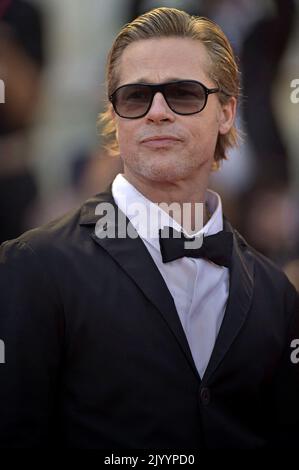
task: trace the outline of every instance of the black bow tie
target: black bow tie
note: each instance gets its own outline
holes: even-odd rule
[[[195,237],[185,237],[184,233],[177,231],[171,227],[164,227],[164,230],[159,229],[159,239],[161,252],[163,263],[166,263],[187,256],[187,257],[198,258],[200,257],[205,258],[219,265],[228,267],[230,266],[233,243],[233,236],[231,232],[221,231],[213,235],[207,236],[203,236],[203,238]],[[185,242],[193,242],[195,239],[198,247],[191,248],[186,246]],[[199,245],[202,239],[202,245]]]

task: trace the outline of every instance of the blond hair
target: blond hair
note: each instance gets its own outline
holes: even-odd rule
[[[136,41],[160,37],[178,37],[199,40],[206,47],[210,60],[208,74],[220,89],[219,100],[223,105],[232,97],[239,97],[239,71],[231,45],[220,27],[212,21],[204,17],[192,16],[185,12],[174,8],[161,7],[152,10],[138,17],[130,23],[126,24],[120,31],[115,39],[108,55],[106,69],[106,76],[107,96],[111,95],[118,85],[118,76],[117,69],[122,53],[127,46]],[[119,155],[119,149],[116,134],[116,129],[111,112],[111,103],[107,102],[105,111],[99,114],[97,123],[102,127],[102,135],[107,142],[104,146],[110,155]],[[224,135],[218,135],[214,158],[215,162],[214,169],[218,168],[220,161],[227,158],[226,153],[227,149],[237,144],[238,132],[234,123],[229,132]]]

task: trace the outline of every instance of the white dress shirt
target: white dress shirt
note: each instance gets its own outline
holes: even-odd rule
[[[166,263],[162,261],[159,242],[159,228],[166,226],[171,226],[179,231],[183,229],[180,225],[155,203],[149,200],[127,181],[123,174],[118,174],[112,183],[112,195],[118,207],[128,218],[138,233],[158,268],[173,298],[181,323],[186,335],[193,358],[199,374],[202,379],[208,364],[224,315],[229,293],[229,269],[202,258],[192,258],[186,257]],[[206,203],[211,216],[209,220],[197,234],[211,235],[223,230],[223,219],[221,197],[212,190],[206,190]]]

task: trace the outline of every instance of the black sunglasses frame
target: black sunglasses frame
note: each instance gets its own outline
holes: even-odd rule
[[[218,88],[208,88],[200,82],[195,80],[177,80],[179,81],[164,82],[166,83],[158,84],[138,83],[126,84],[119,87],[109,96],[109,100],[112,104],[115,111],[120,117],[128,119],[138,119],[145,116],[149,111],[152,105],[154,97],[157,92],[161,92],[168,106],[175,114],[182,115],[191,115],[196,114],[202,111],[206,106],[208,99],[208,95],[219,92],[221,90]],[[183,113],[175,111],[171,106],[167,99],[165,95],[165,89],[168,85],[177,84],[179,83],[195,83],[199,85],[203,88],[205,95],[205,99],[203,105],[201,109],[197,111],[189,113]],[[140,115],[132,117],[125,116],[120,114],[117,109],[116,104],[116,93],[121,89],[125,87],[137,86],[145,86],[151,90],[151,96],[149,102],[148,107],[145,112]]]

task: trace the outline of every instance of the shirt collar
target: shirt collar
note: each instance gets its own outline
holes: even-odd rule
[[[118,174],[115,178],[112,184],[112,194],[115,201],[120,210],[126,215],[142,239],[145,240],[153,246],[159,249],[159,228],[166,226],[170,226],[179,231],[184,230],[177,222],[155,203],[151,201],[141,193],[125,178],[123,174]],[[223,230],[223,221],[222,204],[220,196],[214,191],[207,189],[205,199],[209,211],[211,216],[207,223],[195,235],[203,234],[206,235],[211,235]]]

